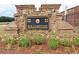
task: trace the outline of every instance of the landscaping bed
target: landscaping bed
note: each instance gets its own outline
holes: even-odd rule
[[[71,54],[75,53],[75,54],[79,53],[79,37],[76,37],[72,42],[66,38],[67,39],[60,40],[55,37],[47,38],[44,37],[46,36],[42,36],[39,34],[40,35],[36,34],[33,36],[32,35],[32,40],[31,38],[30,40],[28,36],[22,36],[18,39],[20,40],[14,40],[14,38],[10,37],[9,39],[9,36],[6,40],[2,41],[4,40],[0,40],[0,54]]]

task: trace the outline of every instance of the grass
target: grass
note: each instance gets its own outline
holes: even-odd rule
[[[20,47],[28,47],[30,43],[30,42],[29,38],[25,36],[21,36],[19,42],[18,42]]]
[[[69,54],[73,53],[73,51],[72,47],[65,47],[64,50],[65,53]]]
[[[72,44],[72,43],[69,39],[65,38],[62,40],[63,45],[66,46],[71,46]]]
[[[6,39],[4,41],[6,49],[11,49],[13,44],[15,43],[13,42],[15,42],[13,37],[11,36],[6,36]]]
[[[73,52],[73,48],[71,47],[71,45],[74,45],[76,47],[76,46],[79,46],[79,36],[75,37],[75,39],[73,40],[73,42],[70,41],[68,38],[65,38],[62,40],[62,43],[60,39],[60,44],[59,44],[59,40],[56,37],[53,37],[48,39],[48,45],[47,45],[49,49],[57,49],[59,47],[60,44],[63,44],[64,45],[64,51],[65,53],[72,53]],[[29,38],[27,36],[22,36],[20,38],[18,41],[17,44],[19,44],[20,48],[23,48],[23,47],[29,47],[29,45],[30,43],[34,43],[34,44],[39,45],[43,44],[44,41],[44,37],[41,35],[42,34],[36,33],[33,35],[33,39],[32,42],[30,42]],[[17,40],[10,36],[7,36],[6,38],[4,34],[5,32],[2,32],[0,31],[0,33],[2,33],[3,37],[2,38],[4,38],[5,47],[6,49],[11,49],[13,44],[16,44],[14,43]],[[37,50],[33,52],[34,54],[43,54],[46,53],[45,51],[42,50]],[[75,48],[74,49],[75,50]],[[30,37],[30,36],[29,36]],[[14,40],[15,40],[15,41]],[[18,48],[19,49],[19,48]]]
[[[51,49],[57,49],[59,45],[59,43],[57,39],[56,38],[52,38],[48,40],[48,48]]]
[[[76,37],[75,37],[74,41],[73,39],[73,43],[75,46],[79,46],[79,36],[78,36]]]
[[[37,34],[37,33],[33,35],[33,42],[38,45],[42,44],[44,40],[42,35],[41,34]]]

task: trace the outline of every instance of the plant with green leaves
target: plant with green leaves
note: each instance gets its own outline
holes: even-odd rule
[[[33,42],[38,45],[42,44],[44,40],[43,41],[43,36],[40,34],[35,33],[33,36]]]
[[[79,36],[75,37],[75,39],[73,41],[74,45],[79,46]]]
[[[28,37],[26,36],[21,36],[19,42],[19,46],[22,47],[28,47],[30,43],[30,41]]]
[[[14,38],[12,37],[6,37],[5,42],[5,44],[12,44],[14,42]]]
[[[11,36],[7,36],[4,38],[6,38],[4,42],[7,49],[11,49],[11,48],[15,41],[13,37]]]
[[[71,46],[72,44],[72,42],[66,38],[64,38],[62,42],[63,45],[66,46]]]
[[[51,49],[57,49],[59,45],[59,43],[57,39],[57,38],[54,37],[48,40],[48,48]]]

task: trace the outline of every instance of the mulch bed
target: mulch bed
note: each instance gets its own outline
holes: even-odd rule
[[[47,40],[44,44],[40,45],[33,45],[26,48],[19,48],[19,46],[17,45],[13,45],[11,49],[5,49],[5,47],[4,43],[0,41],[0,54],[41,54],[39,53],[46,54],[64,54],[65,52],[64,51],[64,47],[65,46],[61,45],[55,50],[48,49],[47,44]],[[78,52],[76,53],[79,53],[79,47],[76,47],[76,49]]]

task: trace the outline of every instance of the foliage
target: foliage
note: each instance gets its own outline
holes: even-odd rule
[[[52,38],[48,40],[48,48],[51,49],[56,49],[58,47],[59,43],[57,39],[56,38]]]
[[[66,38],[64,38],[63,41],[63,45],[66,46],[71,46],[71,41]]]
[[[13,37],[11,36],[6,36],[6,38],[4,42],[5,44],[7,49],[11,49],[11,48],[15,41]]]
[[[14,42],[14,38],[11,36],[7,36],[5,40],[5,44],[13,44]]]
[[[34,34],[33,37],[33,42],[38,45],[43,43],[43,36],[40,34]]]
[[[30,42],[31,41],[27,38],[29,37],[23,36],[21,36],[19,42],[19,46],[24,47],[28,47]]]
[[[64,50],[65,53],[69,54],[73,53],[73,49],[70,47],[65,47]]]
[[[79,46],[79,36],[77,36],[73,41],[74,45],[75,45]]]
[[[9,22],[14,21],[14,18],[10,17],[1,16],[0,18],[0,22]]]

